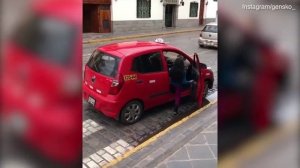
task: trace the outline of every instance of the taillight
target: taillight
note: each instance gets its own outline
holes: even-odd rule
[[[124,82],[123,81],[123,76],[120,74],[118,74],[117,79],[112,80],[112,82],[110,87],[109,94],[114,95],[118,94],[122,87]]]
[[[200,33],[200,37],[202,37],[202,33]]]

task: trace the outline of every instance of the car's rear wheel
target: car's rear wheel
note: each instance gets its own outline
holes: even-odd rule
[[[132,101],[128,103],[127,103],[123,109],[122,109],[120,117],[120,121],[124,124],[131,124],[135,123],[141,118],[143,111],[143,107],[141,102],[137,101]]]
[[[199,48],[204,48],[204,45],[199,44]]]

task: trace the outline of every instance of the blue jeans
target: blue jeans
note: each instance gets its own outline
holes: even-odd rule
[[[182,89],[183,90],[191,87],[192,81],[186,81],[179,84],[180,83],[177,83],[171,82],[171,83],[175,88],[175,107],[179,107],[180,103]]]

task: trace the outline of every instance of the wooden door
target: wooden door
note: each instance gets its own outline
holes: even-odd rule
[[[173,21],[172,23],[173,19],[173,6],[171,5],[166,5],[165,10],[165,26],[168,27],[172,27],[173,25]]]
[[[98,9],[98,5],[90,4],[84,4],[83,7],[83,31],[86,32],[94,32],[98,33],[99,31],[99,20]]]
[[[111,32],[111,14],[110,9],[101,9],[100,7],[100,13],[99,11],[100,19],[100,32],[103,33],[107,33]]]
[[[91,9],[91,24],[90,22],[91,26],[91,32],[97,32],[99,31],[99,27],[97,23],[99,22],[98,19],[99,21],[98,16],[98,6],[96,5],[90,5],[92,6]]]

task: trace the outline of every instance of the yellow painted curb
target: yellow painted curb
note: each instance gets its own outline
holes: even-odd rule
[[[146,147],[157,140],[159,138],[166,134],[168,132],[182,124],[191,118],[192,118],[198,114],[199,114],[206,109],[217,102],[217,100],[216,100],[212,102],[203,107],[182,119],[176,122],[162,131],[152,137],[146,141],[127,152],[122,156],[116,158],[116,159],[105,165],[104,166],[103,168],[107,168],[111,167],[115,165],[124,159],[125,159],[133,154],[138,151]]]
[[[131,39],[136,38],[149,37],[153,36],[166,35],[182,33],[192,32],[196,31],[200,31],[202,29],[191,29],[189,30],[185,30],[169,32],[155,33],[146,34],[142,34],[126,36],[115,37],[107,38],[102,38],[91,40],[83,41],[83,44],[88,44],[104,42],[108,41],[119,40]]]

